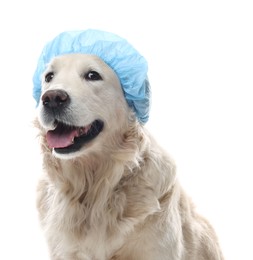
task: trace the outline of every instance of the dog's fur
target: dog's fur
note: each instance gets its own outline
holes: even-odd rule
[[[38,109],[38,116],[35,120],[36,126],[39,130],[42,150],[44,175],[39,183],[37,205],[41,222],[48,243],[51,259],[56,260],[204,260],[219,260],[223,259],[214,231],[208,222],[196,213],[194,207],[177,180],[174,162],[156,142],[142,125],[137,120],[134,113],[127,104],[118,78],[112,69],[96,56],[81,54],[67,54],[55,58],[48,67],[44,75],[49,71],[54,71],[54,78],[49,83],[42,79],[42,95],[49,90],[65,90],[70,97],[70,102],[63,113],[56,118],[70,125],[85,126],[97,119],[104,121],[104,127],[101,133],[94,139],[87,143],[78,151],[64,154],[58,153],[53,149],[49,148],[46,138],[47,131],[54,128],[54,119],[49,117],[41,100]],[[97,71],[101,76],[101,80],[90,81],[83,76],[90,71]]]

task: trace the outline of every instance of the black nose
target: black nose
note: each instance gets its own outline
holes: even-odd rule
[[[68,93],[62,90],[47,90],[42,96],[42,102],[45,107],[50,108],[57,109],[55,108],[60,108],[65,106],[69,103],[70,99]]]

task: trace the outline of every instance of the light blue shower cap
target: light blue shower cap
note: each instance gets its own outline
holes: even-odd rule
[[[148,67],[147,62],[144,57],[139,54],[136,49],[124,39],[114,34],[103,31],[90,29],[83,31],[70,31],[61,33],[45,46],[40,56],[36,70],[33,77],[33,95],[38,105],[41,94],[41,76],[51,59],[62,54],[78,53],[91,54],[96,55],[100,58],[115,71],[120,80],[123,91],[128,105],[134,110],[138,120],[142,123],[146,123],[149,117],[150,103],[150,87],[147,75]]]

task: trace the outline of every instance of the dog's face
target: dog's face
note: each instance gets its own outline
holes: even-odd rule
[[[66,54],[53,59],[42,76],[42,93],[38,107],[39,113],[38,120],[45,133],[48,147],[52,149],[54,155],[61,158],[71,158],[86,152],[91,148],[101,149],[101,145],[114,133],[125,127],[124,122],[127,122],[130,112],[124,97],[122,89],[118,78],[114,71],[98,57],[94,55],[78,54]]]

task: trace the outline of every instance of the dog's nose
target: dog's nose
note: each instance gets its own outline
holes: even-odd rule
[[[45,107],[50,108],[59,108],[64,106],[68,104],[70,99],[68,93],[62,90],[47,90],[42,96],[42,102]]]

